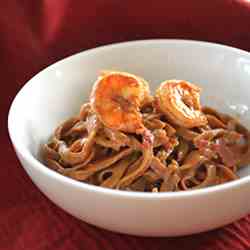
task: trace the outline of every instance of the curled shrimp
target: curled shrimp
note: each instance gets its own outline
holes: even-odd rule
[[[205,115],[201,112],[200,97],[200,93],[201,89],[195,85],[185,81],[181,80],[169,80],[163,82],[157,90],[156,93],[156,105],[159,110],[164,113],[171,122],[179,126],[184,126],[182,127],[190,128],[205,125],[207,124],[207,120]]]
[[[109,71],[105,71],[99,77],[95,83],[90,99],[92,107],[97,114],[99,118],[105,126],[115,130],[119,130],[124,132],[140,134],[146,130],[143,124],[141,115],[139,111],[140,108],[149,96],[149,90],[148,83],[143,79],[137,76],[124,72]]]

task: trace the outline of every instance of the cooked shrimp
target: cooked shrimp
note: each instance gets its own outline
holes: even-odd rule
[[[104,125],[110,128],[115,130],[119,130],[125,132],[141,134],[146,130],[143,124],[141,115],[139,112],[140,108],[149,96],[149,90],[148,83],[143,79],[134,75],[125,72],[105,71],[98,79],[95,83],[91,96],[91,104],[94,110],[97,114],[99,119],[103,122]]]
[[[206,116],[201,112],[200,97],[200,93],[201,89],[193,84],[185,81],[179,80],[169,80],[163,82],[160,86],[156,92],[156,105],[159,110],[164,113],[169,120],[173,123],[177,125],[189,128],[206,125],[207,121]]]

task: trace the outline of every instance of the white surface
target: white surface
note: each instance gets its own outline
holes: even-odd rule
[[[250,75],[250,55],[246,52],[228,47],[207,43],[176,40],[148,40],[111,45],[87,51],[65,59],[49,67],[37,75],[24,86],[13,102],[9,115],[9,133],[18,156],[23,166],[33,181],[49,199],[69,213],[87,222],[109,230],[130,234],[146,236],[171,236],[191,234],[216,228],[238,219],[250,212],[250,199],[248,199],[250,192],[250,168],[246,168],[240,174],[245,177],[233,182],[218,186],[195,191],[156,194],[110,190],[78,182],[63,176],[47,168],[37,160],[40,145],[47,141],[55,127],[66,118],[79,111],[80,105],[87,100],[93,83],[101,69],[113,69],[130,72],[141,76],[150,82],[150,86],[152,90],[163,80],[175,78],[187,80],[199,84],[203,89],[203,103],[238,116],[247,124],[250,117],[249,113],[250,101],[249,85]]]

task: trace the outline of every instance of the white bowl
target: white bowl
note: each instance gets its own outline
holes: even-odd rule
[[[152,193],[132,192],[112,190],[82,183],[63,176],[49,169],[39,161],[39,147],[46,142],[54,129],[60,122],[78,112],[80,105],[88,99],[92,85],[101,69],[113,69],[127,71],[142,76],[150,82],[152,92],[161,81],[174,78],[187,80],[198,84],[203,88],[202,99],[203,103],[210,105],[221,110],[241,117],[243,122],[250,126],[249,119],[250,95],[249,91],[250,75],[250,55],[244,51],[211,43],[180,40],[148,40],[123,43],[101,47],[80,53],[63,60],[45,69],[29,81],[17,95],[11,106],[8,123],[10,136],[18,157],[31,179],[50,200],[69,213],[86,222],[112,231],[141,236],[172,236],[192,234],[217,228],[232,222],[250,213],[250,168],[243,169],[241,173],[241,179],[225,184],[200,190],[158,194]]]

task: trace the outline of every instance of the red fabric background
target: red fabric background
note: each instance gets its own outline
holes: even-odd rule
[[[230,0],[196,1],[137,1],[93,0],[89,1],[67,0],[1,0],[0,5],[0,63],[1,95],[0,102],[1,128],[0,133],[1,147],[0,196],[0,250],[29,249],[35,250],[46,249],[106,249],[110,250],[119,249],[123,250],[130,249],[140,250],[163,249],[190,249],[194,250],[209,249],[232,249],[241,250],[250,248],[250,216],[221,229],[210,232],[192,236],[176,238],[140,238],[116,234],[90,226],[70,216],[50,202],[31,182],[21,167],[15,156],[7,134],[7,113],[11,102],[17,92],[29,78],[45,67],[59,59],[83,50],[110,43],[145,38],[183,38],[212,41],[230,45],[250,51],[250,4],[248,0],[234,1]],[[177,219],[176,223],[183,223]]]

